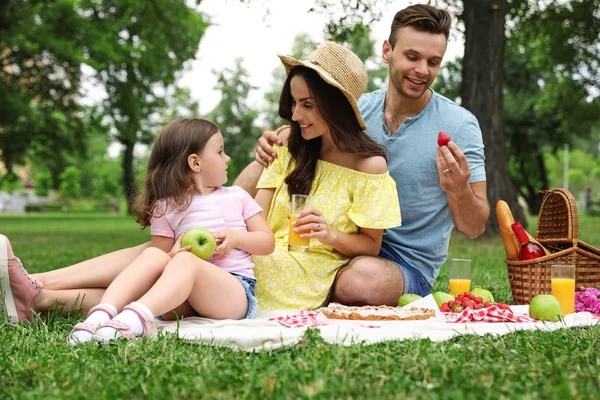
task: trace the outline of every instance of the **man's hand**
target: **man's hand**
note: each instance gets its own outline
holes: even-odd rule
[[[285,129],[289,128],[289,125],[285,125],[280,127],[275,131],[265,131],[259,139],[255,151],[255,159],[258,163],[264,167],[266,167],[273,161],[276,156],[276,153],[272,146],[276,144],[280,146],[284,144],[280,138],[279,139],[279,134]]]
[[[468,183],[471,173],[468,163],[464,154],[458,146],[451,140],[447,145],[439,146],[437,150],[437,165],[440,176],[440,185],[443,190],[449,194],[460,194],[470,190]]]
[[[469,238],[474,238],[484,233],[486,221],[489,215],[489,205],[487,200],[486,185],[485,181],[470,183],[471,171],[465,156],[461,149],[451,140],[447,145],[438,147],[437,166],[440,176],[440,186],[447,194],[449,208],[452,219],[457,228]]]

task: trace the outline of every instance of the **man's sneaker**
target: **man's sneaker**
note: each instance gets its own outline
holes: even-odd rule
[[[0,299],[0,314],[3,310],[10,320],[15,323],[24,321],[33,322],[33,314],[31,308],[34,306],[36,297],[43,288],[43,284],[38,280],[29,274],[23,267],[21,262],[13,253],[9,240],[5,236],[0,234],[0,290],[1,294]]]

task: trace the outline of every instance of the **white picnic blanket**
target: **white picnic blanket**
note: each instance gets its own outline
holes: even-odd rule
[[[502,335],[521,330],[538,330],[551,331],[557,329],[595,325],[600,321],[590,313],[579,313],[567,315],[561,322],[552,323],[544,322],[511,323],[501,322],[490,323],[486,322],[452,323],[445,322],[431,295],[410,306],[424,306],[437,309],[438,317],[423,321],[358,321],[330,320],[323,317],[318,319],[326,324],[315,327],[323,339],[328,343],[346,345],[376,343],[386,341],[412,339],[429,339],[433,341],[443,341],[462,334],[472,334],[483,335],[487,334]],[[215,320],[198,317],[185,318],[179,322],[158,322],[160,332],[168,332],[175,333],[183,340],[205,344],[224,346],[239,350],[253,351],[278,349],[293,346],[302,339],[308,327],[304,326],[295,328],[285,326],[271,318],[295,314],[299,311],[280,311],[267,313],[259,313],[254,320]],[[528,306],[510,306],[516,314],[528,314]]]

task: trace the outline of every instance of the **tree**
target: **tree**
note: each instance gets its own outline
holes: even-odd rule
[[[60,177],[61,181],[60,186],[60,192],[65,198],[70,199],[74,198],[79,196],[81,192],[81,172],[77,167],[73,166],[69,166],[61,173]]]
[[[10,172],[13,166],[24,162],[28,149],[38,141],[44,141],[47,150],[48,162],[52,163],[57,155],[78,153],[83,147],[84,135],[80,113],[82,109],[78,102],[81,73],[81,64],[85,58],[81,50],[81,37],[85,31],[75,5],[78,1],[70,0],[51,2],[39,0],[22,1],[8,0],[0,4],[0,93],[0,158]]]
[[[462,68],[463,74],[461,93],[462,105],[477,117],[482,131],[485,147],[488,202],[493,206],[500,200],[505,200],[511,209],[516,220],[526,223],[527,218],[517,199],[517,192],[509,174],[506,149],[506,142],[504,130],[503,105],[505,24],[508,7],[507,1],[491,0],[463,0],[464,9],[462,14],[465,30],[465,49]],[[491,232],[491,228],[497,226],[496,212],[491,212],[486,227],[486,232]]]
[[[10,172],[12,165],[23,163],[26,154],[38,141],[42,145],[32,150],[39,155],[46,155],[55,173],[73,162],[72,158],[83,157],[85,148],[85,126],[82,107],[79,103],[82,65],[86,64],[94,69],[97,81],[103,84],[108,95],[103,103],[103,110],[110,120],[114,137],[124,146],[123,163],[123,181],[127,197],[131,200],[135,190],[133,163],[133,151],[136,143],[151,141],[151,116],[165,104],[164,96],[188,60],[194,57],[201,37],[207,24],[188,0],[152,0],[145,2],[130,0],[63,0],[56,2],[41,0],[18,1],[10,0],[0,5],[0,111],[0,156]]]
[[[185,62],[194,57],[207,24],[198,12],[187,6],[185,0],[155,0],[144,2],[133,0],[105,0],[99,6],[95,0],[84,0],[80,6],[89,16],[89,21],[95,28],[87,38],[86,49],[97,62],[92,65],[96,70],[99,80],[104,83],[108,95],[104,103],[104,108],[111,121],[115,138],[124,146],[122,163],[124,190],[130,207],[136,193],[136,187],[133,168],[134,150],[136,143],[149,143],[153,138],[151,126],[145,124],[153,113],[164,106],[164,94],[169,86],[175,82],[176,75],[183,67]]]
[[[248,72],[242,67],[242,58],[236,58],[234,68],[227,68],[219,73],[216,88],[221,91],[221,100],[209,114],[208,118],[216,123],[224,137],[225,151],[232,159],[228,167],[229,185],[235,178],[253,159],[252,150],[261,133],[260,129],[255,126],[255,121],[258,116],[258,112],[250,108],[246,101],[251,90],[256,88],[249,83]]]
[[[600,118],[600,105],[598,97],[598,81],[597,66],[600,59],[594,49],[598,44],[598,17],[600,1],[575,1],[547,4],[542,7],[536,4],[526,7],[527,3],[513,1],[509,20],[513,28],[507,35],[505,64],[505,117],[507,142],[511,174],[521,195],[526,199],[531,212],[538,213],[542,199],[539,189],[549,188],[551,181],[546,166],[548,153],[555,154],[566,144],[573,145],[576,138],[589,138]]]
[[[40,172],[35,178],[35,195],[45,197],[49,195],[52,188],[52,175],[48,172]]]

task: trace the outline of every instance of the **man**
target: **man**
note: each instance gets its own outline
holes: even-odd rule
[[[389,150],[388,168],[397,185],[403,221],[403,226],[386,230],[379,257],[358,256],[338,272],[333,290],[333,300],[349,305],[380,304],[394,305],[403,293],[428,294],[446,257],[453,224],[471,239],[483,233],[489,213],[486,191],[484,155],[481,132],[476,117],[450,100],[434,92],[430,87],[438,73],[446,50],[451,22],[451,17],[447,11],[424,5],[414,5],[398,12],[393,20],[389,39],[383,42],[382,56],[385,63],[389,65],[389,87],[361,96],[359,106],[367,126],[366,133]],[[271,143],[281,144],[276,132],[265,132],[259,141],[256,153],[257,161],[248,166],[234,183],[243,187],[252,194],[262,170],[276,156]],[[439,130],[453,138],[447,145],[435,147]]]

